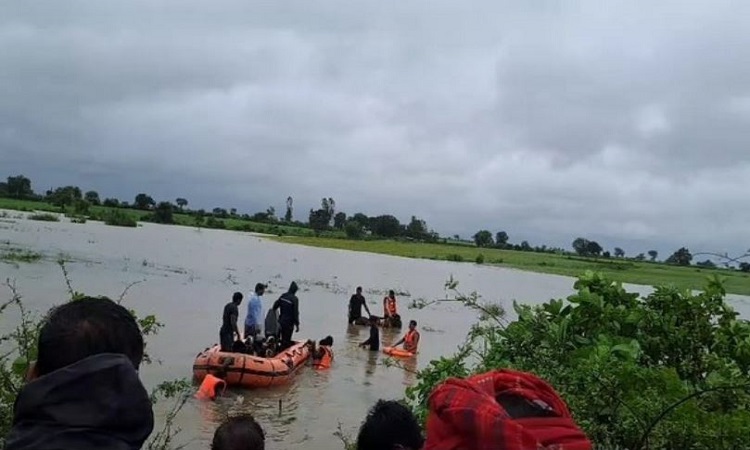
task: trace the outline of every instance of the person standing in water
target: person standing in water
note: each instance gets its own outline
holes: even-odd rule
[[[393,345],[394,348],[403,343],[403,348],[407,351],[413,353],[417,353],[420,336],[419,332],[416,329],[417,323],[415,320],[411,320],[409,324],[409,330],[403,338]]]
[[[291,346],[294,329],[299,333],[299,318],[298,299],[295,294],[298,290],[297,284],[293,281],[290,285],[289,289],[286,293],[282,294],[278,300],[273,304],[273,311],[279,310],[279,320],[281,339],[281,351]]]
[[[362,287],[356,287],[356,293],[352,295],[349,302],[348,323],[352,324],[356,322],[362,318],[362,307],[364,307],[369,317],[371,313],[362,294]]]
[[[376,316],[371,315],[369,320],[370,324],[370,335],[369,339],[361,343],[360,347],[364,348],[369,347],[369,351],[379,351],[380,345],[380,338],[379,333],[378,320]]]
[[[221,351],[226,352],[232,351],[233,344],[235,340],[234,337],[236,334],[237,340],[241,341],[242,339],[237,323],[239,314],[238,307],[242,303],[243,295],[239,292],[235,292],[232,297],[232,301],[225,305],[223,312],[222,325],[220,329],[220,339]]]
[[[261,298],[265,291],[266,286],[261,283],[257,283],[253,294],[248,301],[248,306],[247,315],[245,321],[245,338],[252,336],[254,340],[260,334],[261,326],[262,304]]]
[[[384,313],[384,318],[394,318],[398,316],[397,312],[397,308],[395,294],[394,290],[390,290],[388,296],[385,297],[383,301]]]

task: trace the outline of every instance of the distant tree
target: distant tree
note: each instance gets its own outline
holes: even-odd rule
[[[580,237],[573,240],[572,246],[574,250],[578,255],[583,256],[588,256],[588,249],[589,241],[584,238]]]
[[[179,208],[180,212],[181,210],[181,213],[188,204],[188,200],[184,198],[180,197],[175,200],[175,202]]]
[[[497,246],[502,248],[502,247],[506,246],[509,239],[508,233],[504,231],[496,232],[495,243]]]
[[[589,255],[598,256],[602,251],[603,250],[601,246],[595,241],[589,241],[587,245],[587,254]]]
[[[637,261],[644,261],[646,258],[647,257],[643,254],[645,253],[639,253],[634,259]]]
[[[334,219],[334,228],[340,230],[344,229],[347,219],[347,214],[343,212],[339,212],[335,214]]]
[[[90,190],[92,191],[87,191],[84,195],[84,199],[92,205],[97,206],[101,204],[100,200],[99,195],[96,191]]]
[[[153,221],[157,223],[170,224],[174,223],[173,216],[174,206],[169,202],[160,202],[154,210],[153,215]]]
[[[138,209],[144,210],[148,210],[154,207],[156,203],[152,197],[144,193],[139,193],[135,198],[134,203],[134,207]]]
[[[269,206],[266,211],[267,217],[267,221],[272,222],[276,222],[277,220],[276,216],[275,209],[273,206]]]
[[[5,187],[6,193],[9,197],[18,198],[29,198],[35,196],[31,186],[31,180],[23,175],[18,175],[16,176],[11,176],[7,177],[7,182]]]
[[[224,218],[228,217],[228,213],[226,209],[218,207],[217,207],[212,210],[212,213],[215,218],[216,217],[220,218]]]
[[[230,208],[230,215],[232,216],[236,216],[237,214],[237,208]]]
[[[355,214],[348,219],[351,221],[355,221],[359,223],[362,227],[366,229],[370,229],[369,225],[370,221],[369,217],[366,215],[360,212]]]
[[[346,224],[344,228],[346,234],[348,238],[353,239],[361,239],[364,234],[364,227],[358,222],[353,220],[349,220]]]
[[[417,216],[411,216],[410,223],[406,227],[405,232],[406,236],[416,240],[425,241],[430,240],[429,232],[425,221],[416,217]]]
[[[314,230],[316,234],[320,232],[328,229],[329,225],[329,221],[328,212],[323,209],[314,210],[311,208],[309,216],[309,224],[310,228]]]
[[[650,250],[647,252],[649,256],[651,261],[654,262],[656,259],[658,255],[658,252],[655,250]]]
[[[54,191],[47,191],[45,200],[54,205],[62,207],[71,206],[75,203],[75,201],[83,198],[80,188],[73,186],[57,187]]]
[[[750,272],[750,263],[746,262],[741,262],[739,265],[739,270],[743,272],[748,273]]]
[[[454,240],[459,241],[461,240],[460,235],[456,234],[454,234],[453,237]]]
[[[715,268],[716,266],[716,264],[712,261],[708,259],[704,260],[706,261],[700,261],[695,264],[698,266],[708,268]]]
[[[323,198],[321,201],[321,208],[324,212],[325,216],[328,218],[327,225],[329,227],[333,219],[335,214],[335,202],[333,198]]]
[[[401,225],[398,219],[391,215],[380,215],[380,216],[369,218],[369,227],[373,234],[381,237],[390,238],[398,236],[401,232]]]
[[[493,245],[493,240],[492,233],[487,230],[481,230],[474,234],[473,239],[477,247],[488,247]]]
[[[293,217],[293,199],[290,195],[287,199],[286,204],[286,210],[284,218],[285,223],[286,222],[291,222]]]
[[[625,255],[625,253],[623,249],[619,247],[615,247],[614,250],[614,256],[620,258],[624,257]]]
[[[601,255],[605,258],[610,258],[611,256],[610,252],[608,251],[606,251]]]
[[[668,258],[667,257],[666,263],[671,264],[686,266],[691,264],[692,259],[692,255],[686,247],[682,247],[676,251]]]
[[[72,204],[74,214],[80,215],[84,215],[88,214],[90,209],[91,203],[85,199],[75,199]]]
[[[531,251],[532,249],[531,245],[527,242],[529,241],[523,240],[520,245],[520,249],[523,251]]]
[[[120,203],[118,199],[114,198],[107,198],[102,202],[103,206],[108,207],[116,207],[120,206]]]

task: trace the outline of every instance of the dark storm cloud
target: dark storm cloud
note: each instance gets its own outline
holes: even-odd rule
[[[443,233],[469,235],[478,228],[506,229],[513,239],[567,246],[577,235],[593,236],[609,244],[633,243],[631,252],[684,245],[730,251],[750,247],[744,227],[750,219],[741,183],[750,176],[750,34],[750,6],[735,2],[574,2],[459,2],[417,1],[386,6],[381,2],[199,2],[5,2],[0,10],[0,156],[4,169],[33,176],[37,189],[73,182],[128,199],[143,190],[165,199],[183,195],[197,206],[259,210],[273,203],[281,211],[286,195],[294,195],[298,216],[324,196],[333,196],[343,211],[394,212],[404,220],[414,213]]]

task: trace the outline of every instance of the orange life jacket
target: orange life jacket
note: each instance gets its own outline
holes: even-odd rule
[[[385,298],[384,315],[386,316],[391,315],[389,316],[393,316],[397,314],[396,302],[395,298],[387,297]]]
[[[415,330],[407,332],[404,341],[404,346],[403,344],[404,349],[410,352],[415,353],[417,352],[417,345],[418,347],[417,339],[419,336],[419,332]]]
[[[197,392],[196,391],[195,397],[200,400],[213,400],[216,398],[218,386],[222,386],[222,393],[226,388],[226,382],[223,380],[211,374],[207,374],[203,380]]]
[[[313,361],[313,367],[316,369],[329,369],[331,366],[334,358],[332,350],[327,346],[320,346],[319,349],[323,350],[323,354],[319,360]]]

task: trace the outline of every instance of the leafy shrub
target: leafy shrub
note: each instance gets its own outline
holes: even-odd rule
[[[641,448],[692,449],[743,448],[750,439],[750,322],[737,318],[737,313],[725,303],[725,292],[721,280],[715,277],[708,280],[705,290],[697,295],[671,287],[657,287],[653,293],[643,298],[598,274],[588,272],[573,285],[577,291],[565,301],[553,300],[538,306],[513,304],[519,319],[509,324],[488,306],[480,304],[478,294],[457,297],[467,305],[482,311],[484,319],[474,326],[466,343],[454,357],[437,359],[417,375],[418,383],[407,390],[407,397],[421,418],[425,418],[427,397],[434,387],[449,376],[464,376],[504,367],[533,372],[550,382],[567,402],[577,421],[599,448]],[[455,291],[456,283],[451,280],[447,286]],[[470,363],[469,354],[479,357]]]
[[[113,226],[133,227],[137,227],[137,221],[129,215],[122,211],[117,209],[111,209],[103,215],[103,219],[105,224]]]
[[[476,264],[484,264],[485,260],[485,259],[484,255],[480,253],[480,254],[477,255],[475,260]]]
[[[464,258],[459,254],[449,254],[444,258],[448,261],[459,262],[463,262],[464,260]]]

